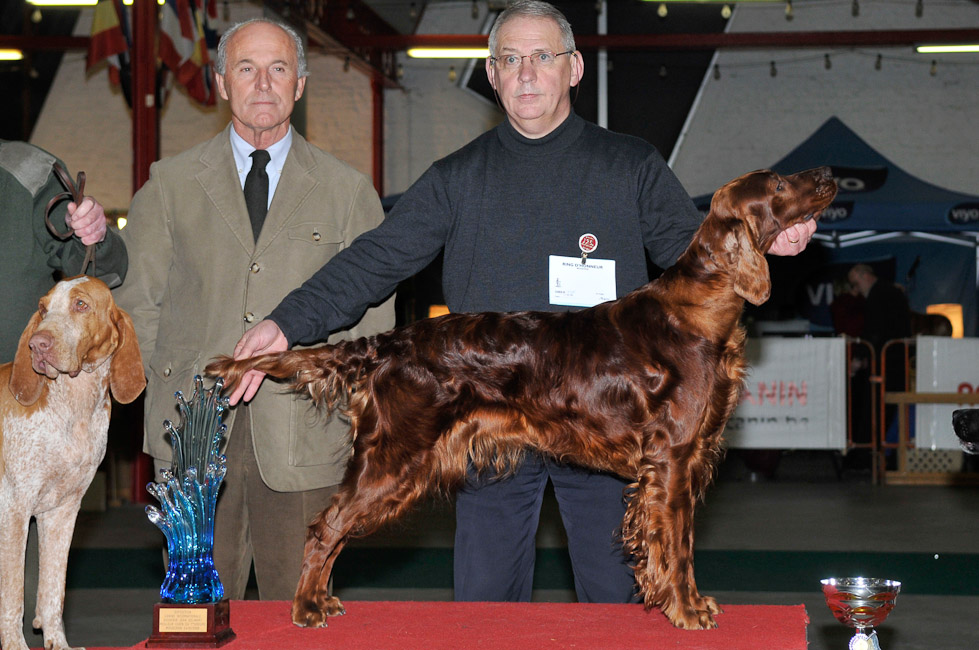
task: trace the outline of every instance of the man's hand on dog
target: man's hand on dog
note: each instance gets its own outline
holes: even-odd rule
[[[814,219],[804,222],[798,223],[780,232],[775,241],[769,249],[770,254],[782,256],[792,256],[801,253],[807,246],[817,228],[817,221]]]
[[[289,346],[286,338],[279,327],[272,320],[263,320],[250,330],[246,331],[235,347],[233,357],[238,360],[269,353],[282,352],[288,350]],[[229,403],[232,407],[240,401],[249,402],[257,392],[265,376],[264,372],[250,370],[243,377],[229,398]]]

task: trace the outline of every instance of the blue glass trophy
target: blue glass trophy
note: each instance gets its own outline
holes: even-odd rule
[[[226,460],[219,450],[227,428],[222,421],[222,414],[228,407],[228,400],[220,396],[224,381],[219,377],[212,389],[204,389],[202,377],[194,376],[194,393],[188,401],[180,390],[175,393],[181,422],[176,428],[170,420],[163,422],[173,447],[171,467],[160,470],[161,482],[151,482],[146,487],[159,503],[159,507],[146,506],[148,519],[163,532],[167,542],[168,566],[160,592],[162,602],[155,606],[153,633],[146,643],[147,647],[218,647],[236,637],[229,625],[230,611],[229,602],[224,599],[224,589],[214,565],[213,554],[215,508],[220,487],[226,473]]]

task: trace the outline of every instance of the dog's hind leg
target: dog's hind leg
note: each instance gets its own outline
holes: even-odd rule
[[[325,627],[327,617],[345,614],[340,598],[329,594],[329,580],[335,561],[351,536],[362,536],[370,534],[386,521],[395,518],[408,509],[423,494],[412,487],[413,482],[403,477],[386,477],[383,482],[374,480],[368,485],[344,484],[329,508],[315,518],[307,533],[303,567],[292,608],[293,623],[303,627]]]
[[[326,617],[344,614],[343,605],[338,598],[329,594],[329,579],[336,559],[348,540],[350,525],[342,515],[346,509],[347,495],[341,491],[335,498],[330,507],[317,516],[307,530],[302,571],[292,605],[292,619],[295,625],[306,627],[322,627],[326,625]]]

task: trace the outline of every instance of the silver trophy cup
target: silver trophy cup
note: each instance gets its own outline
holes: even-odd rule
[[[873,628],[883,622],[894,607],[901,585],[899,581],[859,577],[821,579],[823,593],[827,604],[837,620],[846,625],[857,630],[849,643],[849,650],[880,650],[878,638]]]

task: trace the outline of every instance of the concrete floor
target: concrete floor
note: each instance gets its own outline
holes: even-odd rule
[[[728,604],[804,604],[811,621],[807,634],[811,650],[843,650],[852,632],[835,621],[823,601],[818,580],[833,566],[867,562],[887,575],[873,575],[905,582],[895,610],[878,631],[884,650],[966,649],[979,646],[979,487],[872,486],[867,472],[836,472],[836,460],[827,452],[784,453],[774,480],[754,482],[732,452],[697,515],[698,567],[703,567],[700,554],[721,562],[721,570],[708,577],[698,568],[698,582],[701,590]],[[69,588],[64,613],[68,640],[75,646],[130,646],[150,635],[153,604],[158,601],[158,586],[138,585],[131,588]],[[138,505],[127,505],[100,512],[81,512],[76,531],[73,549],[114,549],[112,553],[160,548],[164,539]],[[393,548],[451,548],[453,523],[451,507],[443,502],[425,505],[407,521],[353,545]],[[366,588],[337,585],[337,594],[345,600],[450,600],[451,588],[394,584]],[[537,546],[544,549],[561,548],[565,542],[553,498],[546,502]],[[535,600],[571,601],[575,594],[565,588],[535,591]],[[744,574],[743,559],[760,557],[772,559],[755,574]],[[127,571],[123,564],[114,564],[110,553],[104,572]],[[27,632],[30,647],[42,647],[41,637]],[[33,610],[33,593],[28,593],[28,626]],[[704,582],[709,579],[723,588],[711,590]],[[778,570],[778,561],[787,561],[790,565]]]

